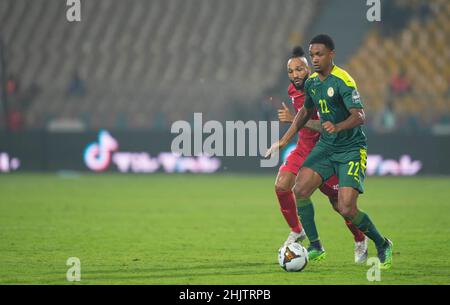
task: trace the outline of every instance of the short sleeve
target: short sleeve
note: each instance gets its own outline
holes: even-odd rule
[[[354,82],[345,83],[344,81],[340,80],[340,84],[339,89],[344,103],[347,109],[356,108],[364,108],[360,95]]]

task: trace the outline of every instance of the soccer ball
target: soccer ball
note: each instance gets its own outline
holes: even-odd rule
[[[303,270],[306,266],[308,262],[308,254],[307,249],[298,243],[294,243],[283,247],[279,249],[278,256],[278,260],[280,265],[285,271],[292,272],[298,272]]]

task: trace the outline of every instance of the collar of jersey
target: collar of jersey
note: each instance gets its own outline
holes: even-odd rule
[[[316,72],[315,71],[312,75],[311,74],[309,78],[317,78],[317,79],[320,83],[324,83],[332,74],[332,73],[336,68],[337,67],[334,63],[332,70],[331,68],[329,75],[327,75],[327,76],[323,81],[318,77],[318,73]]]

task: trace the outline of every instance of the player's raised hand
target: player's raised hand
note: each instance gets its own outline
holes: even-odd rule
[[[337,133],[338,131],[338,130],[337,126],[329,121],[327,121],[322,124],[323,129],[325,129],[328,133],[332,134],[333,133]]]
[[[278,110],[278,117],[280,122],[286,122],[288,123],[293,122],[294,117],[291,113],[289,109],[283,101],[282,103],[282,108]]]
[[[273,154],[277,152],[283,148],[283,145],[279,142],[281,141],[276,141],[278,142],[273,143],[266,153],[265,156],[265,158],[268,158]]]

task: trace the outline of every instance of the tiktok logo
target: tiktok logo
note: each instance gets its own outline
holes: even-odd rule
[[[109,165],[111,161],[112,152],[118,149],[118,144],[116,140],[105,130],[101,130],[99,133],[98,142],[94,142],[89,144],[86,148],[84,152],[84,161],[88,168],[94,171],[104,171]]]
[[[219,159],[201,155],[197,157],[183,157],[178,154],[170,152],[160,152],[158,156],[152,158],[148,152],[122,152],[118,151],[119,143],[107,130],[100,130],[98,137],[98,141],[88,144],[85,149],[83,155],[85,164],[91,171],[100,172],[107,170],[110,165],[114,164],[120,172],[125,173],[129,172],[136,173],[153,173],[160,169],[167,173],[178,172],[211,173],[216,171],[220,168],[221,164]]]

